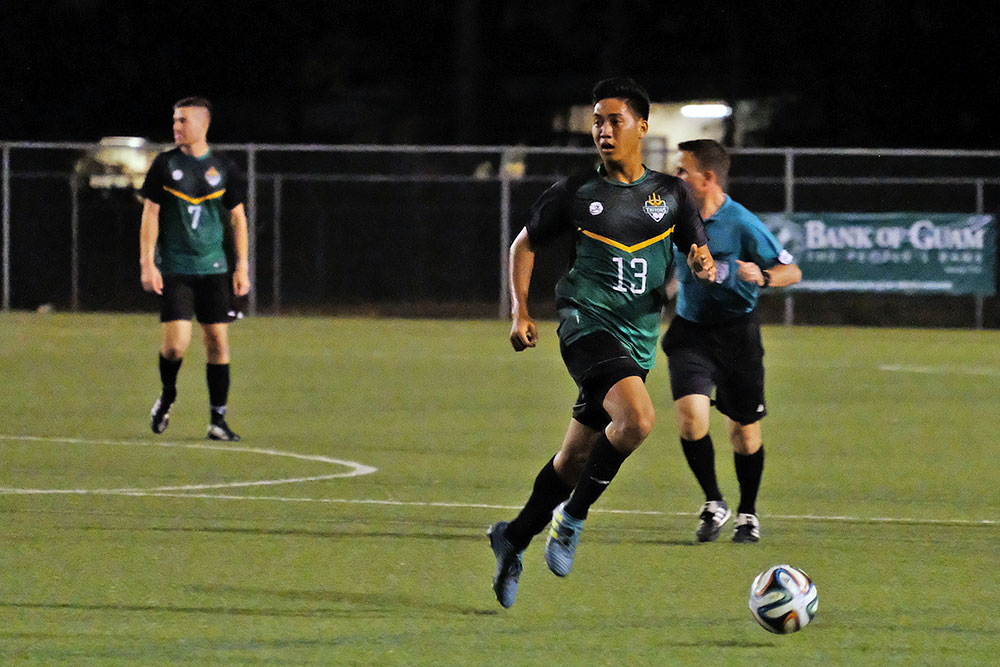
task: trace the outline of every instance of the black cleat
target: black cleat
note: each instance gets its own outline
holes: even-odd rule
[[[207,438],[211,440],[233,442],[240,441],[241,437],[229,428],[225,421],[211,424],[208,429]]]
[[[166,430],[169,424],[170,410],[172,403],[164,403],[161,395],[154,404],[151,410],[151,429],[154,434],[161,434]]]

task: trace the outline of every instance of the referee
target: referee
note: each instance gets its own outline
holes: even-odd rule
[[[759,325],[754,312],[760,289],[793,285],[802,277],[791,256],[757,217],[729,197],[725,191],[730,159],[724,148],[712,139],[681,142],[678,177],[688,183],[700,209],[709,239],[708,247],[717,264],[715,282],[696,281],[684,263],[677,263],[677,312],[662,340],[668,359],[669,375],[684,456],[706,496],[695,537],[701,542],[714,541],[732,514],[717,484],[712,440],[709,434],[710,398],[714,388],[716,408],[725,415],[740,491],[733,542],[758,542],[760,525],[755,505],[765,463],[760,423],[765,414],[763,350]]]
[[[173,113],[174,148],[158,155],[149,169],[141,193],[145,199],[140,230],[141,281],[143,289],[160,295],[161,342],[158,366],[163,390],[151,409],[151,430],[158,435],[168,428],[171,407],[177,395],[176,379],[192,335],[192,317],[196,316],[201,326],[206,353],[206,375],[210,407],[209,440],[238,441],[241,437],[230,429],[225,419],[230,381],[230,359],[228,332],[233,296],[244,296],[249,292],[247,223],[244,208],[245,182],[230,160],[213,152],[206,141],[212,110],[209,100],[191,96],[175,103]],[[231,225],[235,259],[231,286],[224,243],[226,223]]]

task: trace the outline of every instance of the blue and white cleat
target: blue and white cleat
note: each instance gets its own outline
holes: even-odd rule
[[[562,502],[554,511],[545,547],[545,560],[550,570],[558,576],[565,577],[570,573],[583,524],[583,520],[574,518],[566,513],[564,508],[567,502]]]
[[[522,557],[524,552],[515,552],[514,548],[506,538],[506,530],[508,526],[508,522],[501,521],[494,524],[487,530],[491,548],[496,558],[496,569],[493,579],[493,589],[499,603],[505,608],[509,608],[514,604],[520,575],[523,569]]]

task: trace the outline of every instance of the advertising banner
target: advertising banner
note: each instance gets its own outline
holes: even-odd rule
[[[995,293],[996,230],[995,217],[990,215],[897,213],[796,213],[792,214],[764,214],[760,217],[793,256],[803,273],[803,281],[789,289],[797,291],[839,291],[968,294],[987,296]]]

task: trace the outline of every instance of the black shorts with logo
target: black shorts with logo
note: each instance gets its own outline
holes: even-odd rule
[[[163,275],[163,291],[160,299],[161,305],[160,322],[166,322],[180,320],[191,320],[194,315],[201,324],[227,323],[233,320],[232,314],[233,292],[229,276],[225,273],[206,275]]]
[[[639,376],[644,382],[648,371],[638,364],[623,345],[611,334],[604,332],[596,332],[584,336],[568,345],[560,344],[563,359],[567,369],[579,388],[579,395],[573,410],[573,418],[593,430],[602,430],[612,421],[602,404],[609,390],[618,382],[626,377]]]
[[[711,397],[714,388],[716,394],[715,403],[719,411],[738,423],[746,425],[758,421],[767,414],[764,394],[764,355],[759,324],[754,312],[742,317],[716,324],[700,324],[675,316],[662,340],[662,347],[667,355],[672,395],[674,400],[686,395],[699,394]]]

